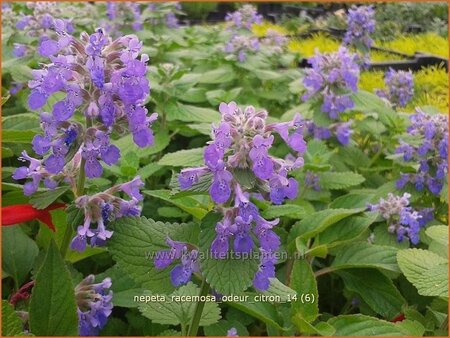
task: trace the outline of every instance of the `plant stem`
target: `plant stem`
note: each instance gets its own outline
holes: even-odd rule
[[[327,267],[322,269],[321,269],[317,271],[314,273],[315,277],[317,277],[334,271],[335,269],[332,267]]]
[[[197,334],[205,302],[200,300],[196,305],[196,306],[193,318],[187,334],[189,336],[197,336]],[[207,284],[206,279],[203,279],[200,292],[200,298],[207,295],[209,291],[210,287],[208,283]]]
[[[181,324],[181,336],[186,336],[186,326],[185,324]]]

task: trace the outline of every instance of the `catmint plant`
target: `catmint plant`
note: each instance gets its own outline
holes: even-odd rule
[[[375,31],[375,11],[373,6],[357,6],[353,5],[348,11],[347,22],[348,27],[343,40],[344,44],[352,46],[362,53],[362,58],[361,62],[363,66],[366,66],[370,60],[369,54],[373,41],[370,35]]]
[[[40,55],[46,57],[53,55],[61,51],[65,48],[69,46],[71,38],[70,35],[74,30],[72,21],[68,19],[61,19],[62,13],[61,7],[55,2],[26,2],[27,7],[33,11],[30,15],[22,15],[17,21],[15,26],[17,30],[23,31],[24,34],[30,37],[39,38],[39,41],[37,50]],[[13,52],[14,56],[21,57],[30,52],[34,51],[30,45],[15,44]]]
[[[227,21],[228,29],[231,30],[241,30],[239,29],[251,30],[252,24],[258,24],[262,23],[263,17],[257,12],[257,8],[252,5],[245,4],[236,11],[231,13],[228,13],[225,19]]]
[[[272,229],[279,223],[278,219],[268,221],[261,216],[257,206],[251,202],[251,196],[258,196],[279,205],[286,199],[295,199],[298,192],[298,182],[288,176],[290,171],[299,168],[303,165],[302,155],[306,149],[306,143],[303,138],[303,130],[302,119],[298,113],[291,122],[267,124],[268,115],[266,111],[249,106],[242,110],[234,101],[228,104],[221,103],[219,109],[222,116],[221,124],[213,126],[212,140],[204,150],[204,166],[196,168],[188,168],[181,171],[177,179],[182,190],[189,189],[204,177],[210,176],[212,180],[209,190],[210,197],[217,205],[216,209],[223,215],[223,219],[216,224],[216,236],[210,247],[211,255],[216,259],[224,259],[231,247],[238,253],[250,253],[258,246],[260,253],[260,266],[254,277],[253,284],[258,290],[267,290],[270,283],[269,279],[275,276],[276,251],[280,248],[280,239]],[[296,155],[283,159],[272,156],[268,153],[275,139],[277,133]],[[250,187],[242,183],[239,178],[243,171],[254,177],[254,185]],[[173,252],[181,252],[175,248],[171,245]],[[155,266],[162,266],[156,260]],[[180,257],[179,253],[174,257]]]
[[[350,96],[352,93],[357,91],[357,87],[360,71],[357,62],[357,55],[352,53],[344,47],[340,47],[337,52],[321,54],[317,50],[315,55],[308,60],[312,67],[306,70],[306,76],[302,81],[308,92],[301,98],[305,101],[314,97],[321,99],[321,108],[322,112],[327,113],[329,117],[334,120],[338,120],[340,113],[352,108],[354,104]]]
[[[261,44],[266,47],[274,54],[282,54],[289,41],[287,37],[277,31],[272,29],[268,29],[265,36],[261,41]]]
[[[341,122],[333,123],[328,126],[320,126],[316,124],[311,120],[304,120],[305,129],[308,135],[310,135],[314,138],[320,140],[324,140],[332,138],[334,135],[338,142],[344,146],[347,146],[350,142],[351,136],[353,133],[351,126],[353,122],[352,120],[345,122]]]
[[[407,183],[413,183],[417,191],[423,191],[427,188],[433,195],[438,195],[442,189],[448,173],[448,116],[443,114],[437,114],[431,115],[426,113],[420,109],[416,107],[416,113],[409,116],[411,124],[407,129],[408,134],[413,138],[411,143],[401,140],[399,145],[396,150],[396,154],[402,154],[404,162],[413,162],[419,165],[416,173],[401,173],[401,177],[397,182],[397,188],[402,189]]]
[[[92,34],[82,33],[80,40],[70,37],[70,46],[67,54],[49,55],[51,62],[41,69],[32,71],[34,79],[29,81],[31,92],[28,98],[29,108],[42,110],[50,97],[57,93],[64,93],[65,97],[53,104],[51,113],[44,110],[41,114],[41,126],[44,131],[43,135],[36,135],[32,142],[34,152],[44,158],[40,160],[32,157],[24,151],[20,160],[28,161],[30,165],[18,168],[13,175],[14,180],[27,179],[24,188],[25,195],[30,195],[37,191],[42,180],[48,189],[53,189],[64,182],[69,184],[77,197],[75,205],[84,212],[84,224],[79,226],[71,244],[73,250],[84,251],[88,240],[91,246],[104,245],[106,241],[113,233],[105,228],[108,222],[116,218],[139,215],[141,210],[138,204],[142,199],[139,189],[143,184],[139,177],[129,182],[116,185],[103,192],[89,196],[83,195],[84,187],[84,177],[93,178],[102,176],[103,170],[102,162],[109,166],[117,163],[120,157],[120,149],[111,143],[111,133],[116,132],[123,135],[127,129],[133,136],[134,142],[140,147],[145,147],[153,144],[153,134],[150,127],[157,117],[157,113],[147,117],[147,110],[143,104],[149,93],[149,82],[146,78],[148,56],[144,54],[139,58],[139,54],[142,44],[135,35],[127,35],[112,41],[100,28]],[[74,115],[79,112],[86,118],[86,125],[78,122]],[[129,201],[113,195],[121,191],[130,197]],[[98,224],[96,229],[90,229],[92,223]]]
[[[140,31],[143,29],[143,25],[141,5],[135,2],[106,2],[106,13],[108,20],[103,23],[104,28],[108,33],[120,36],[122,30],[130,29],[130,28],[134,31]]]
[[[112,299],[113,291],[108,291],[111,287],[112,283],[110,278],[105,278],[101,283],[94,283],[95,279],[95,275],[89,275],[80,282],[75,288],[75,297],[77,305],[77,309],[79,322],[79,336],[98,336],[101,329],[105,326],[113,308]]]
[[[388,100],[392,105],[400,107],[404,107],[412,98],[414,94],[414,88],[413,75],[411,71],[396,71],[391,68],[385,75],[385,82],[386,90],[376,90],[377,95]]]
[[[433,219],[433,208],[426,208],[419,211],[414,210],[410,205],[410,194],[404,192],[403,196],[396,196],[390,192],[386,199],[381,198],[377,204],[370,205],[368,206],[370,211],[379,212],[383,218],[387,221],[389,233],[396,234],[398,242],[404,241],[404,238],[409,238],[412,244],[418,244],[420,240],[419,233],[421,228],[423,228],[429,221]]]
[[[248,53],[252,54],[256,53],[259,49],[259,40],[255,37],[248,36],[244,35],[233,35],[230,40],[225,46],[224,51],[226,54],[230,54],[234,55],[239,62],[245,62]]]

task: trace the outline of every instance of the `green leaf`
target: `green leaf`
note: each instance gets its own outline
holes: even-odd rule
[[[201,103],[206,101],[207,99],[205,94],[207,90],[208,89],[202,88],[189,88],[188,90],[182,93],[179,97],[180,100],[191,103]]]
[[[295,223],[293,231],[295,230],[299,233],[301,238],[305,239],[313,237],[327,228],[332,225],[345,218],[358,213],[362,212],[365,208],[361,208],[357,209],[327,209],[316,212],[309,215],[299,222]]]
[[[267,209],[262,212],[262,216],[267,219],[271,219],[284,216],[295,219],[300,219],[313,212],[314,212],[314,207],[309,203],[305,201],[301,201],[300,204],[294,204],[274,205],[270,205]]]
[[[35,285],[33,288],[30,303],[30,331],[37,336],[74,336],[78,335],[78,319],[74,288],[72,283],[71,276],[57,248],[56,244],[52,241],[48,250],[43,264],[36,276]]]
[[[31,144],[31,142],[33,138],[37,133],[37,132],[30,130],[3,130],[2,133],[2,142],[5,143],[24,143]]]
[[[220,66],[222,67],[203,73],[198,80],[198,83],[207,84],[221,84],[232,81],[236,78],[236,76],[232,67],[230,66]]]
[[[186,326],[190,323],[194,315],[195,309],[197,302],[194,298],[190,300],[186,297],[194,296],[198,296],[201,289],[191,282],[186,285],[181,287],[168,296],[164,296],[165,300],[161,301],[156,301],[140,304],[139,309],[144,316],[156,323],[162,324],[179,325]],[[200,326],[205,326],[213,324],[219,321],[220,317],[220,309],[215,301],[206,301],[204,307],[200,321]],[[144,292],[144,296],[149,296],[154,295],[149,291]],[[215,297],[211,296],[209,297],[212,299]]]
[[[376,113],[381,122],[390,127],[395,127],[398,114],[390,107],[380,98],[376,95],[372,93],[361,90],[357,90],[359,91],[351,95],[351,98],[354,103],[352,110],[356,111],[360,111],[366,114]]]
[[[320,245],[326,244],[328,248],[334,247],[342,244],[352,240],[358,237],[367,230],[372,223],[376,220],[377,216],[375,213],[364,213],[360,217],[359,215],[346,218],[340,221],[333,226],[328,228],[319,235],[319,241],[318,241]]]
[[[387,319],[391,320],[401,312],[402,306],[406,304],[406,301],[394,285],[391,279],[390,279],[376,269],[355,269],[347,271],[342,271],[337,274],[342,278],[347,289],[358,294],[361,298],[366,303],[371,307],[373,311]]]
[[[418,328],[416,325],[402,325],[396,324],[376,318],[360,314],[356,314],[354,315],[343,315],[331,318],[328,322],[331,325],[336,329],[335,336],[412,336],[419,335]]]
[[[329,204],[329,208],[335,209],[344,208],[362,208],[366,207],[370,200],[371,202],[372,195],[367,193],[363,194],[357,193],[350,193],[345,195],[340,196],[335,199]]]
[[[14,153],[11,149],[6,147],[2,147],[1,150],[2,158],[6,158],[11,157],[15,154]]]
[[[268,290],[262,292],[264,295],[269,296],[274,296],[278,298],[280,303],[288,302],[292,301],[297,295],[297,292],[284,284],[281,282],[276,278],[270,278],[270,285]]]
[[[69,190],[69,186],[64,186],[51,190],[49,190],[35,193],[30,199],[30,203],[32,204],[34,208],[39,209],[44,209],[51,205],[54,202],[67,191]]]
[[[171,196],[171,192],[168,190],[146,190],[142,192],[149,196],[155,197],[163,200],[172,204],[176,206],[182,210],[192,215],[198,219],[202,219],[208,212],[207,207],[198,201],[198,200],[191,196],[185,196],[181,197]]]
[[[169,145],[170,141],[169,135],[166,130],[161,130],[155,134],[154,141],[154,145],[142,148],[138,147],[134,142],[131,133],[119,139],[112,142],[114,144],[119,148],[122,154],[126,154],[132,152],[136,154],[139,158],[145,158],[151,155],[157,154],[163,150]]]
[[[186,150],[181,150],[176,152],[165,154],[158,162],[159,165],[167,166],[182,167],[190,167],[201,166],[204,162],[203,158],[204,148],[196,148],[192,149]]]
[[[255,252],[254,255],[244,255],[238,256],[238,253],[231,252],[223,259],[214,259],[210,253],[210,247],[212,242],[216,236],[215,227],[216,223],[221,219],[221,215],[213,213],[209,213],[202,221],[201,225],[200,240],[200,247],[201,253],[200,268],[210,286],[218,292],[225,295],[236,294],[246,290],[252,283],[255,274],[259,265],[259,261]]]
[[[2,119],[2,126],[3,130],[18,130],[22,131],[31,130],[39,130],[39,124],[40,126],[39,118],[38,114],[32,113],[24,113],[22,114],[18,114],[7,116]]]
[[[14,279],[16,287],[17,288],[23,284],[27,279],[28,274],[32,269],[35,259],[39,253],[39,249],[34,241],[26,235],[18,225],[13,225],[15,226],[2,227],[2,270],[7,273]]]
[[[329,269],[333,271],[334,270],[357,268],[377,268],[389,271],[400,272],[397,263],[396,255],[397,253],[397,249],[388,246],[374,245],[364,242],[357,242],[359,243],[350,244],[337,249],[335,253],[336,257]]]
[[[432,240],[437,242],[443,245],[447,245],[448,247],[448,226],[440,225],[435,225],[437,226],[432,226],[427,228],[425,232],[427,236],[429,236]]]
[[[308,261],[304,259],[297,259],[294,261],[291,279],[291,286],[297,293],[297,300],[292,302],[291,307],[292,307],[293,315],[303,319],[304,320],[309,323],[313,322],[317,317],[319,313],[318,298],[318,291],[315,277],[311,267]]]
[[[2,337],[15,336],[25,336],[23,329],[23,325],[22,322],[16,313],[12,305],[7,302],[6,300],[2,300]]]
[[[180,102],[175,104],[169,105],[165,108],[168,116],[168,120],[171,121],[177,120],[185,122],[210,122],[208,123],[216,122],[220,120],[220,115],[218,111],[213,109],[181,104]]]
[[[303,334],[309,334],[307,335],[315,334],[321,336],[333,336],[335,332],[335,330],[331,325],[326,322],[320,322],[315,325],[315,326],[310,323],[304,319],[302,318],[300,314],[299,314],[292,316],[292,321],[296,326],[299,331]]]
[[[413,249],[400,250],[397,255],[398,263],[405,276],[417,289],[419,294],[425,296],[433,296],[448,297],[448,260],[430,251],[415,248]]]
[[[102,273],[96,276],[96,281],[98,282],[102,281],[105,277],[110,277],[112,281],[111,289],[113,293],[112,303],[116,306],[129,308],[133,307],[137,307],[139,303],[135,301],[134,297],[142,295],[145,289],[138,287],[132,278],[126,273],[117,265],[115,265]]]
[[[275,306],[267,302],[227,302],[226,304],[243,312],[263,322],[268,325],[274,326],[278,329],[283,330],[284,328],[280,324],[282,321],[278,312]],[[249,299],[253,299],[257,295],[254,293],[244,293],[249,296]]]
[[[114,234],[108,244],[108,248],[113,258],[117,263],[119,268],[125,272],[135,281],[137,286],[150,289],[154,292],[169,292],[173,290],[173,286],[171,286],[169,276],[170,268],[159,270],[154,267],[153,259],[156,252],[162,250],[168,249],[166,242],[167,237],[176,240],[196,244],[198,240],[198,225],[194,223],[184,224],[156,222],[154,220],[143,217],[128,217],[117,220],[110,224],[114,230]]]
[[[352,172],[326,172],[322,173],[318,172],[320,187],[324,189],[337,190],[342,189],[346,189],[350,187],[358,185],[365,181],[365,179],[362,175]]]
[[[220,320],[220,321],[214,324],[205,327],[204,330],[205,336],[218,336],[223,337],[227,335],[228,330],[229,330],[234,327],[237,331],[238,336],[249,336],[248,330],[247,329],[242,323],[238,321]]]

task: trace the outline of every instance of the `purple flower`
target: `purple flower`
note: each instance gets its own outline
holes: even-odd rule
[[[322,54],[316,51],[316,55],[308,60],[312,67],[306,70],[306,75],[303,82],[308,92],[302,97],[304,101],[314,96],[321,96],[323,100],[321,108],[323,112],[327,113],[331,119],[338,119],[340,113],[352,108],[354,104],[350,98],[350,94],[357,91],[357,85],[360,73],[356,54],[352,54],[344,47],[340,47],[338,52]]]
[[[373,41],[370,36],[375,30],[375,11],[373,6],[356,6],[354,4],[348,12],[347,21],[348,26],[343,41],[346,45],[352,45],[362,52],[363,56],[363,62],[368,59],[370,47],[372,46]]]
[[[176,260],[180,259],[180,264],[175,265],[170,272],[170,278],[172,285],[177,287],[188,283],[193,273],[199,271],[197,259],[198,257],[198,251],[194,249],[189,251],[187,243],[178,242],[167,239],[167,243],[170,247],[170,249],[157,252],[154,260],[154,264],[157,269],[165,269]]]
[[[242,29],[251,30],[253,24],[261,24],[263,19],[262,15],[258,14],[257,9],[253,5],[245,4],[241,8],[234,12],[228,13],[225,19],[227,21],[229,29],[234,30]]]
[[[237,330],[237,329],[233,327],[231,328],[227,331],[227,336],[233,336],[238,337]]]
[[[256,289],[260,291],[265,291],[269,289],[270,283],[270,278],[275,278],[275,264],[277,260],[275,256],[274,256],[272,252],[261,249],[261,259],[258,271],[256,273],[253,281],[253,285]]]
[[[76,236],[72,239],[71,246],[71,250],[84,251],[88,243],[92,246],[96,246],[105,245],[108,239],[113,235],[113,231],[108,230],[107,226],[111,220],[129,216],[139,216],[141,210],[138,204],[142,198],[139,189],[143,184],[139,177],[135,177],[132,181],[114,186],[103,192],[98,193],[92,196],[85,195],[78,198],[75,202],[77,207],[83,210],[85,218],[83,225],[78,226]],[[121,191],[125,192],[132,199],[128,201],[112,194]],[[93,223],[97,224],[97,228],[91,228]]]
[[[392,104],[396,106],[403,107],[410,101],[414,93],[413,75],[411,71],[397,71],[390,69],[385,75],[386,90],[377,92],[378,95],[389,100]],[[430,136],[429,135],[433,133],[433,129],[428,129],[426,135]],[[433,128],[433,124],[431,122],[428,128]]]
[[[420,229],[426,226],[427,223],[433,219],[433,209],[429,208],[423,209],[419,211],[414,210],[409,204],[411,195],[405,192],[402,196],[396,196],[389,192],[387,199],[381,198],[378,204],[372,205],[368,205],[369,211],[378,211],[387,222],[388,226],[388,232],[396,234],[399,242],[403,241],[404,238],[409,238],[412,244],[418,244],[420,240],[419,235]]]
[[[14,43],[13,54],[14,57],[18,58],[23,57],[27,49],[25,45],[16,43]]]
[[[230,39],[225,46],[224,51],[227,54],[234,54],[236,58],[240,63],[245,62],[248,53],[252,54],[256,53],[259,49],[259,43],[257,38],[251,37],[244,35],[233,35]]]
[[[112,283],[109,277],[106,278],[101,282],[94,285],[95,275],[89,275],[78,284],[75,288],[75,293],[78,307],[79,329],[79,336],[98,336],[101,330],[106,324],[109,317],[112,311],[113,306],[112,301],[112,291],[108,291],[111,287]]]
[[[351,136],[353,132],[350,128],[352,121],[347,121],[349,122],[341,123],[339,124],[336,130],[336,136],[339,142],[343,145],[348,145]]]
[[[447,158],[448,154],[447,146],[448,142],[448,116],[443,114],[429,115],[417,108],[416,113],[410,116],[411,124],[406,131],[421,142],[419,143],[409,144],[401,140],[399,145],[396,149],[396,154],[403,154],[403,160],[407,162],[416,162],[419,164],[417,173],[403,174],[397,182],[397,188],[401,189],[408,183],[414,183],[417,190],[422,191],[427,187],[430,192],[434,195],[438,195],[442,190],[448,170]]]

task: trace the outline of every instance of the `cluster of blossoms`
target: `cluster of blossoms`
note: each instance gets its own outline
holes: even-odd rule
[[[173,28],[179,28],[179,21],[176,15],[176,12],[181,10],[181,4],[177,2],[159,2],[157,3],[150,3],[147,7],[148,11],[152,12],[152,17],[150,21],[152,25],[156,25],[164,23],[167,28],[175,29]],[[160,11],[159,19],[158,15],[154,15]]]
[[[112,283],[110,278],[105,278],[102,282],[94,284],[95,279],[95,275],[89,275],[78,284],[75,288],[75,294],[77,305],[77,309],[79,321],[79,336],[98,336],[101,329],[105,326],[113,308],[112,299],[112,291],[108,291],[111,287]]]
[[[279,54],[283,53],[284,48],[287,44],[289,40],[286,36],[277,31],[272,29],[268,29],[265,36],[261,41],[261,44],[269,48],[275,54]]]
[[[88,241],[91,246],[103,246],[112,235],[113,231],[107,230],[106,227],[110,221],[123,217],[134,216],[139,216],[141,211],[139,203],[143,198],[139,190],[144,184],[138,175],[131,181],[116,185],[104,191],[91,196],[84,195],[77,198],[75,205],[84,211],[84,224],[77,227],[77,235],[73,239],[70,246],[72,250],[76,250],[80,252],[85,251]],[[119,192],[124,192],[131,200],[127,200],[113,195]],[[97,223],[97,228],[91,230],[91,223]]]
[[[340,122],[334,123],[327,127],[323,126],[319,126],[315,124],[312,120],[305,120],[304,124],[306,128],[305,129],[309,135],[313,136],[313,138],[320,140],[325,140],[335,136],[339,143],[345,146],[349,144],[353,130],[350,128],[352,124],[352,120],[345,122]]]
[[[74,29],[71,20],[57,18],[62,15],[62,11],[56,2],[26,2],[27,7],[33,10],[33,14],[29,15],[22,15],[16,23],[16,29],[24,32],[27,36],[39,38],[39,42],[38,51],[40,55],[47,57],[56,53],[69,46],[71,39],[70,35]],[[16,57],[23,57],[30,47],[22,44],[14,43],[13,55]]]
[[[381,198],[378,204],[368,205],[369,211],[378,211],[387,222],[388,226],[388,232],[397,235],[397,239],[400,243],[406,237],[410,239],[411,243],[418,244],[420,240],[419,236],[419,232],[429,221],[433,219],[433,209],[429,208],[426,208],[419,211],[414,210],[409,204],[411,195],[405,192],[402,196],[395,196],[391,193],[389,193],[387,199]]]
[[[256,53],[259,49],[259,41],[256,37],[252,37],[244,35],[233,35],[230,40],[226,45],[224,50],[226,54],[231,54],[235,55],[238,61],[242,62],[246,61],[247,53]]]
[[[125,28],[124,23],[131,22],[131,28],[135,31],[141,31],[143,28],[143,24],[141,16],[142,15],[141,11],[140,4],[135,2],[106,2],[106,13],[109,21],[105,23],[105,30],[108,32],[113,32],[119,36],[121,28]]]
[[[232,13],[228,13],[225,19],[228,24],[228,28],[232,30],[237,30],[242,29],[251,30],[252,24],[261,24],[263,19],[262,15],[258,14],[257,9],[253,5],[245,4],[238,10]]]
[[[348,12],[347,21],[348,27],[344,39],[344,44],[348,45],[352,45],[358,49],[362,49],[363,55],[362,65],[367,65],[369,58],[369,52],[373,42],[372,38],[369,36],[375,31],[375,11],[373,6],[356,6],[354,4]]]
[[[227,336],[233,336],[238,337],[237,330],[237,329],[233,327],[231,328],[227,331]]]
[[[400,142],[400,146],[397,147],[396,153],[403,154],[403,160],[407,162],[413,161],[420,164],[417,173],[402,173],[400,178],[397,182],[397,188],[401,189],[408,183],[413,183],[418,191],[422,191],[427,187],[430,192],[435,195],[440,194],[447,176],[448,168],[447,157],[448,159],[448,115],[440,114],[430,115],[416,108],[416,113],[409,116],[411,124],[406,131],[417,140],[420,140],[420,143],[409,144],[403,141]]]
[[[101,160],[108,165],[114,164],[119,160],[120,154],[119,149],[110,143],[110,135],[113,130],[123,132],[127,124],[136,145],[143,147],[153,144],[153,134],[149,126],[157,119],[157,113],[147,117],[147,110],[143,105],[150,89],[146,76],[148,56],[144,54],[138,59],[142,43],[134,36],[130,35],[111,41],[100,29],[90,36],[83,32],[80,40],[72,39],[68,54],[50,55],[51,62],[42,69],[33,71],[34,79],[29,81],[31,92],[28,98],[28,103],[31,109],[41,109],[46,103],[49,97],[55,93],[62,92],[66,94],[64,98],[53,105],[51,113],[45,112],[41,113],[41,125],[44,130],[44,135],[37,135],[33,140],[33,148],[38,155],[46,156],[47,152],[52,152],[42,163],[50,174],[62,173],[65,164],[77,151],[81,152],[86,174],[89,178],[100,177],[102,172]],[[70,121],[77,109],[83,112],[88,122],[86,131],[79,123]]]
[[[376,90],[377,95],[388,100],[392,104],[395,106],[404,107],[411,99],[414,93],[413,75],[411,71],[397,71],[390,69],[385,75],[385,82],[386,90]]]
[[[360,71],[357,62],[357,55],[349,52],[345,47],[340,47],[337,52],[321,54],[317,50],[315,56],[310,58],[308,61],[313,67],[306,70],[306,75],[303,82],[308,92],[301,99],[306,100],[318,94],[324,99],[320,109],[332,119],[338,120],[340,113],[352,108],[354,104],[350,96],[352,92],[356,92]]]
[[[198,256],[198,250],[192,248],[187,244],[182,242],[174,241],[167,237],[166,243],[170,246],[170,250],[163,250],[156,253],[154,261],[154,264],[157,269],[165,269],[176,260],[180,260],[180,263],[173,267],[170,273],[171,284],[177,287],[188,283],[193,273],[199,271],[199,268],[197,260]]]
[[[304,164],[301,155],[306,151],[306,144],[303,138],[302,118],[297,114],[291,122],[266,124],[268,114],[265,110],[257,111],[251,105],[242,110],[234,102],[228,103],[221,103],[219,110],[222,115],[222,120],[218,126],[213,126],[213,139],[206,148],[204,154],[205,167],[183,169],[178,178],[181,189],[188,189],[198,182],[201,176],[212,175],[212,183],[209,190],[212,200],[217,204],[222,204],[217,208],[223,215],[223,219],[215,225],[216,237],[210,246],[211,254],[218,259],[226,258],[231,240],[236,253],[251,253],[255,246],[252,234],[258,239],[261,254],[260,267],[254,278],[254,287],[266,291],[270,283],[269,278],[274,277],[276,259],[274,252],[279,249],[280,239],[272,229],[280,220],[267,221],[261,216],[257,207],[250,200],[251,195],[265,199],[279,205],[286,199],[295,199],[298,192],[298,182],[293,178],[288,177],[289,171],[300,167]],[[289,156],[284,160],[270,155],[269,151],[274,141],[273,132],[277,133],[292,150],[297,153],[297,157]],[[239,179],[243,172],[253,177],[251,186],[241,183]]]

